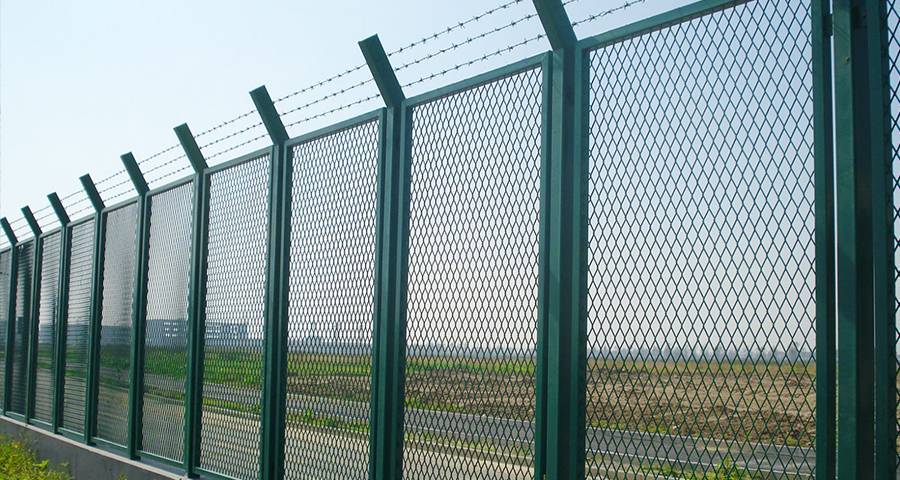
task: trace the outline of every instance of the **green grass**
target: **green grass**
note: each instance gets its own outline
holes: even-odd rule
[[[287,423],[297,423],[317,427],[324,427],[333,428],[361,433],[367,433],[369,429],[369,422],[359,421],[351,421],[328,415],[317,415],[311,409],[307,409],[301,413],[288,413],[286,419]]]
[[[687,480],[754,480],[761,479],[762,475],[758,473],[754,473],[744,468],[735,465],[733,461],[730,457],[725,457],[721,463],[708,470],[687,466],[655,465],[642,468],[647,473],[657,474],[670,478],[675,478]]]
[[[0,436],[0,479],[35,480],[72,480],[71,476],[60,468],[50,467],[48,460],[39,460],[31,449],[22,442]]]

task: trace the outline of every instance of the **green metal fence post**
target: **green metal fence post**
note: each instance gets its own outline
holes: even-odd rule
[[[867,0],[865,21],[868,47],[866,54],[869,86],[870,122],[867,132],[871,150],[872,172],[872,224],[873,286],[874,304],[873,308],[874,330],[875,445],[875,478],[895,478],[897,467],[897,367],[894,268],[894,205],[892,153],[891,99],[889,89],[891,85],[889,36],[896,27],[887,25],[887,2],[883,0]]]
[[[7,328],[5,364],[3,365],[4,371],[4,383],[2,405],[3,414],[6,414],[10,408],[11,402],[11,398],[12,360],[10,354],[12,351],[14,340],[15,311],[17,283],[16,281],[17,273],[17,248],[18,240],[13,229],[5,217],[0,220],[0,224],[10,244],[10,258],[8,294],[8,300],[7,305],[0,306],[7,309]]]
[[[146,316],[147,278],[149,243],[150,208],[147,195],[149,187],[132,153],[125,153],[121,159],[138,196],[138,209],[137,240],[135,266],[135,276],[133,288],[132,320],[131,371],[131,383],[129,389],[129,401],[127,447],[129,456],[133,459],[138,458],[142,439],[142,411],[144,372],[144,347]]]
[[[835,0],[833,4],[835,108],[835,124],[840,126],[835,135],[837,226],[836,234],[838,253],[837,264],[838,294],[837,307],[838,351],[841,358],[838,373],[838,452],[837,465],[839,478],[871,478],[874,474],[874,360],[873,347],[875,331],[874,288],[875,263],[887,260],[873,257],[873,226],[881,219],[873,219],[873,186],[884,179],[873,176],[882,169],[876,165],[884,161],[882,149],[883,138],[873,143],[873,137],[884,131],[883,105],[879,105],[884,87],[877,63],[870,60],[871,51],[882,46],[871,42],[871,31],[880,11],[877,0]]]
[[[286,388],[287,379],[288,293],[290,245],[291,161],[285,144],[289,137],[278,113],[265,87],[261,86],[249,93],[273,143],[273,149],[269,196],[269,222],[264,341],[264,368],[262,416],[261,466],[260,479],[273,480],[284,478],[284,439]]]
[[[183,124],[175,128],[176,135],[195,173],[194,186],[194,204],[193,208],[188,316],[188,357],[184,429],[184,467],[188,477],[196,477],[199,465],[200,441],[202,409],[204,325],[206,300],[206,268],[208,221],[208,180],[205,174],[207,164],[199,147],[187,124]]]
[[[58,307],[55,319],[55,340],[52,369],[54,381],[53,394],[51,409],[51,428],[54,433],[58,433],[61,422],[63,399],[63,388],[65,376],[65,357],[66,331],[65,324],[67,316],[69,264],[71,249],[71,239],[68,226],[70,219],[58,195],[54,192],[47,197],[61,226],[59,274],[57,289],[58,293]]]
[[[84,427],[84,442],[91,445],[95,434],[97,405],[98,385],[100,325],[103,282],[103,278],[105,223],[105,217],[102,213],[105,205],[90,176],[86,174],[79,179],[95,211],[94,246],[92,269],[90,311],[90,318],[88,331],[87,360],[88,364],[85,389],[86,393]]]
[[[543,461],[548,479],[584,478],[585,449],[586,277],[587,222],[586,217],[586,163],[583,152],[583,133],[586,129],[584,97],[584,62],[577,46],[577,38],[561,0],[534,0],[535,7],[552,48],[549,144],[548,170],[541,174],[549,176],[549,190],[541,193],[547,197],[550,210],[543,218],[542,235],[547,236],[547,252],[542,258],[548,263],[541,288],[543,292],[542,319],[546,336],[545,354],[546,396],[545,410],[546,428],[546,457]]]
[[[375,315],[370,428],[370,478],[380,480],[400,478],[402,469],[405,344],[405,317],[406,281],[402,274],[405,270],[406,257],[402,245],[408,237],[408,202],[402,203],[400,192],[404,181],[408,186],[408,175],[404,178],[402,172],[409,156],[404,153],[404,138],[408,138],[409,123],[406,119],[405,95],[381,43],[377,35],[358,42],[386,107],[382,129],[380,146],[375,279]]]
[[[25,323],[27,331],[26,335],[26,380],[24,413],[26,422],[30,421],[34,414],[35,392],[35,377],[36,373],[38,322],[36,314],[40,300],[40,281],[42,274],[42,263],[43,239],[41,239],[42,230],[29,207],[25,206],[21,210],[34,236],[34,247],[32,269],[32,283],[30,287],[32,293],[29,300],[28,313]]]
[[[835,351],[835,315],[834,212],[833,129],[831,71],[831,51],[830,6],[828,0],[813,0],[811,13],[812,27],[814,119],[815,192],[816,300],[816,442],[816,479],[821,480],[835,479],[836,412]]]

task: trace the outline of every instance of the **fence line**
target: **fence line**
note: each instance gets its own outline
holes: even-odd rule
[[[256,109],[194,136],[185,124],[175,129],[180,142],[140,162],[123,154],[124,170],[97,182],[85,175],[81,200],[50,195],[51,208],[23,212],[23,221],[0,221],[11,246],[0,252],[0,317],[3,414],[126,456],[163,462],[191,476],[238,479],[422,479],[635,478],[895,478],[900,460],[897,451],[898,306],[900,195],[898,5],[889,0],[820,1],[703,0],[590,38],[578,39],[561,0],[534,0],[538,17],[548,40],[553,50],[408,99],[398,78],[389,58],[478,21],[523,0],[513,0],[389,53],[375,36],[359,43],[367,63],[273,101],[263,86],[250,93]],[[365,68],[373,77],[306,103],[306,107],[372,82],[379,92],[284,125],[279,103]],[[379,98],[385,107],[291,139],[286,128]],[[210,167],[206,161],[267,137],[272,145]],[[259,121],[200,146],[195,139],[255,115]],[[205,156],[202,150],[262,126],[266,133]],[[100,194],[130,185],[137,195],[117,202],[128,190],[103,199]],[[584,17],[585,23],[640,2],[634,1]],[[41,230],[51,214],[63,227]],[[156,186],[190,167],[193,174]],[[189,165],[164,172],[185,157]]]

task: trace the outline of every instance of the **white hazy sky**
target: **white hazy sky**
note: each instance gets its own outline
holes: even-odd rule
[[[0,0],[0,215],[17,219],[24,204],[37,210],[47,205],[46,194],[56,190],[61,196],[79,190],[78,176],[90,172],[96,181],[121,169],[119,155],[132,150],[139,160],[174,143],[173,126],[188,121],[195,133],[252,108],[247,91],[265,83],[274,98],[311,84],[361,62],[357,41],[377,32],[389,51],[498,5],[506,0],[423,1],[419,0],[333,0],[329,2],[205,0],[187,2],[171,0],[144,1]],[[403,83],[530,37],[541,30],[537,19],[434,59],[398,75]],[[428,43],[393,62],[407,61],[533,12],[532,0],[525,0],[440,41]],[[580,36],[586,36],[691,2],[688,0],[649,0],[577,28]],[[406,93],[418,93],[548,49],[543,38],[507,55],[422,84]],[[573,21],[622,4],[626,0],[578,0],[567,7]],[[318,97],[313,95],[295,104],[279,105],[281,112]],[[313,127],[305,124],[290,131],[296,136]],[[370,110],[379,104],[368,102],[361,110]],[[24,233],[24,222],[16,228]]]

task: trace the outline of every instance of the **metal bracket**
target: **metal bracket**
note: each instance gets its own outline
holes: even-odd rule
[[[128,152],[120,157],[137,193],[142,196],[146,194],[149,190],[149,187],[141,171],[139,166],[132,153]]]
[[[202,173],[208,166],[200,148],[197,143],[195,138],[186,123],[184,123],[174,128],[175,133],[195,173]]]
[[[377,34],[358,42],[363,55],[381,95],[387,107],[397,107],[405,100],[405,96],[401,86],[391,65],[388,57]]]
[[[79,178],[83,188],[96,212],[101,211],[106,207],[92,179],[88,173]]]
[[[8,240],[12,246],[15,246],[18,242],[17,238],[14,231],[11,226],[7,219],[4,217],[0,219],[0,226],[3,230],[6,235]]]
[[[50,203],[61,225],[64,227],[70,222],[70,218],[67,213],[64,206],[58,196],[55,192],[48,194],[47,197]]]
[[[561,0],[533,0],[534,5],[543,27],[551,46],[554,50],[575,48],[578,40],[564,6]]]
[[[36,239],[42,234],[42,230],[39,224],[35,218],[32,211],[31,211],[30,207],[26,206],[21,208],[21,211],[33,234]]]
[[[249,93],[268,133],[274,145],[281,145],[290,138],[284,125],[265,86],[260,86]]]

